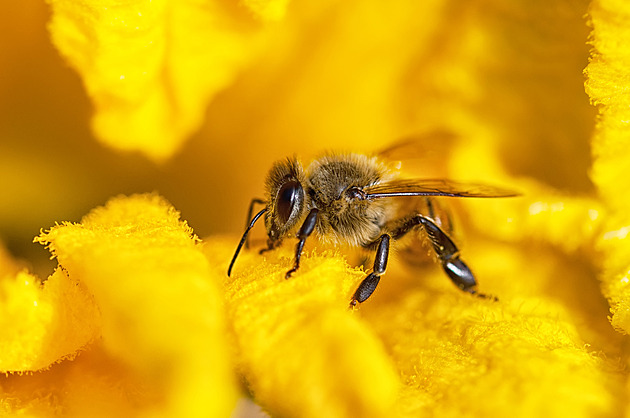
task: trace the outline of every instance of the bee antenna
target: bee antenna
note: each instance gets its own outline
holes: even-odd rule
[[[233,257],[229,266],[227,274],[229,278],[234,264],[239,253],[241,249],[245,243],[249,232],[253,227],[256,222],[267,210],[267,208],[264,208],[254,216],[245,231],[241,239]]]

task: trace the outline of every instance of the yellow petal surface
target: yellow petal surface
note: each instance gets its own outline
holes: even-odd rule
[[[58,269],[43,285],[37,277],[25,272],[20,273],[14,277],[5,277],[0,280],[0,327],[3,331],[0,335],[0,372],[29,372],[47,368],[52,364],[66,358],[73,358],[80,349],[100,335],[100,314],[94,301],[84,285],[68,277],[62,270]]]
[[[289,0],[244,0],[242,3],[258,17],[265,20],[278,20],[284,17]]]
[[[349,298],[366,273],[349,268],[340,253],[307,251],[300,270],[287,281],[283,275],[292,265],[293,245],[259,256],[255,250],[242,253],[227,284],[227,304],[237,344],[238,365],[256,400],[275,416],[487,416],[569,416],[576,417],[613,416],[618,409],[623,376],[615,358],[597,354],[600,349],[614,354],[618,338],[605,319],[606,303],[584,287],[568,295],[561,283],[551,292],[556,298],[540,296],[554,284],[547,281],[561,273],[585,283],[592,275],[579,264],[567,269],[557,265],[557,253],[533,249],[528,253],[479,240],[464,256],[475,263],[484,291],[500,296],[498,302],[476,298],[458,291],[438,268],[404,269],[401,258],[394,256],[373,297],[353,312],[346,311]],[[231,254],[225,240],[210,243],[208,257],[225,269]],[[391,376],[390,361],[394,362],[402,386]],[[538,262],[533,268],[530,256]],[[392,410],[392,392],[396,400]]]
[[[243,253],[226,285],[226,304],[235,337],[238,366],[257,401],[274,416],[329,417],[385,417],[392,413],[400,384],[392,363],[383,345],[359,316],[348,309],[350,297],[365,273],[350,269],[340,256],[331,254],[306,256],[297,276],[288,280],[283,277],[292,263],[292,245],[263,257],[252,251]],[[225,273],[233,241],[210,242],[207,256]]]
[[[628,236],[630,229],[630,181],[628,175],[628,163],[630,159],[630,148],[628,142],[630,111],[630,49],[625,41],[630,35],[630,4],[624,1],[606,0],[594,0],[589,10],[591,24],[593,28],[592,37],[593,49],[590,62],[585,72],[587,76],[586,89],[593,104],[597,105],[600,116],[592,142],[594,161],[591,175],[609,212],[603,233],[599,236],[598,247],[603,257],[603,289],[611,304],[613,326],[623,333],[630,333],[630,262],[628,256],[630,249],[630,240]]]
[[[0,377],[0,416],[21,416],[44,417],[58,416],[77,417],[146,416],[148,411],[159,410],[163,403],[163,397],[155,391],[153,386],[135,370],[107,353],[99,342],[91,345],[72,361],[64,361],[53,366],[44,372]]]
[[[422,416],[429,415],[451,417],[471,416],[498,417],[566,416],[583,417],[614,415],[616,409],[620,407],[613,394],[618,393],[621,381],[618,375],[608,373],[609,365],[606,360],[591,353],[577,334],[574,319],[551,301],[521,298],[497,302],[480,301],[453,293],[412,292],[397,301],[369,312],[368,318],[382,337],[395,360],[406,386],[399,406],[403,416]]]
[[[147,0],[132,2],[49,0],[53,12],[50,28],[54,44],[81,76],[88,94],[94,105],[93,128],[97,137],[115,148],[140,151],[155,159],[163,159],[171,155],[187,136],[199,128],[208,102],[221,89],[227,86],[254,52],[260,22],[254,15],[234,5],[219,1],[202,2],[198,1]],[[265,19],[279,18],[283,13],[285,1],[249,2],[250,9]]]
[[[94,210],[82,219],[82,223],[57,225],[37,239],[48,244],[63,270],[50,278],[44,287],[44,293],[60,279],[72,278],[73,282],[58,292],[66,304],[76,303],[72,288],[77,282],[90,292],[101,316],[101,322],[94,322],[89,311],[79,305],[73,308],[83,321],[100,325],[101,343],[88,347],[89,355],[85,360],[82,355],[70,365],[56,366],[36,376],[11,376],[6,386],[16,391],[5,395],[5,405],[13,399],[19,410],[28,410],[48,401],[50,409],[74,411],[79,417],[97,413],[111,416],[122,408],[153,416],[226,416],[235,408],[236,392],[224,337],[224,326],[220,293],[210,275],[210,268],[192,231],[167,202],[154,194],[112,199],[106,206]],[[11,300],[18,304],[31,303],[36,296],[35,291],[10,289]],[[31,332],[32,344],[47,342],[37,334],[50,327],[43,323]],[[19,390],[40,384],[39,397]],[[45,390],[55,387],[70,390],[58,396]],[[122,406],[105,402],[109,397],[125,399]],[[59,315],[65,313],[56,306],[43,307]],[[50,377],[63,375],[55,386],[51,386]],[[30,322],[18,321],[19,327],[25,327],[34,321],[27,317]],[[13,287],[27,287],[22,281],[11,283]],[[89,385],[95,381],[96,385],[77,390],[77,386]],[[86,379],[81,383],[80,374],[86,374]]]

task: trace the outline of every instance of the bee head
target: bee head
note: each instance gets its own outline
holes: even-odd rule
[[[265,215],[265,223],[269,239],[273,242],[280,240],[290,232],[296,226],[306,210],[304,189],[305,179],[303,168],[296,158],[290,158],[275,163],[268,174],[266,182],[266,199],[268,211]]]

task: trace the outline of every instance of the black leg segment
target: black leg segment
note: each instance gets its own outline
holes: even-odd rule
[[[351,307],[363,302],[369,298],[376,288],[380,280],[380,276],[372,272],[363,280],[355,292],[350,303]]]
[[[442,264],[442,267],[454,284],[462,290],[471,293],[476,293],[476,281],[469,267],[460,259],[456,258],[457,259],[452,259]]]
[[[306,239],[310,236],[314,229],[317,221],[318,209],[315,208],[310,211],[300,229],[297,236],[299,240],[296,247],[294,267],[286,273],[285,278],[289,278],[294,272],[298,270],[300,264],[300,260],[302,252]]]
[[[431,219],[419,214],[417,214],[409,218],[403,220],[397,228],[393,230],[392,237],[395,239],[402,237],[413,228],[418,225],[422,226],[426,232],[431,242],[432,246],[443,269],[452,282],[461,290],[482,297],[497,299],[477,292],[477,284],[473,273],[464,261],[460,259],[459,250],[455,244],[445,232]]]
[[[477,283],[471,270],[459,257],[459,250],[455,244],[432,220],[423,217],[420,221],[431,241],[432,245],[445,273],[457,287],[466,292],[476,294]]]
[[[361,283],[353,295],[350,305],[351,307],[368,299],[375,290],[380,280],[380,276],[385,273],[387,265],[389,250],[390,236],[387,234],[383,234],[379,239],[373,267],[373,272],[368,275]]]

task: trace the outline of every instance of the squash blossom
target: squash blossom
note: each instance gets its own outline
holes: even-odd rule
[[[119,195],[88,211],[79,221],[44,225],[36,239],[54,258],[55,270],[44,278],[0,245],[0,416],[328,417],[506,417],[616,417],[629,415],[628,342],[630,327],[630,149],[628,145],[630,113],[630,3],[619,0],[533,2],[529,1],[463,2],[436,0],[379,5],[357,1],[289,2],[285,0],[197,1],[146,0],[134,2],[50,0],[49,36],[58,53],[79,76],[93,109],[90,132],[110,149],[139,152],[150,160],[168,165],[186,151],[188,137],[205,128],[238,138],[256,133],[247,147],[235,143],[215,176],[180,186],[194,199],[201,189],[229,183],[235,196],[248,180],[261,196],[263,180],[246,161],[270,165],[278,155],[303,152],[305,162],[316,151],[342,143],[344,150],[373,152],[406,135],[419,139],[426,149],[440,149],[437,163],[426,163],[423,174],[402,163],[409,176],[426,174],[514,187],[522,196],[508,199],[452,199],[463,257],[475,272],[482,292],[498,296],[497,302],[457,291],[436,265],[409,266],[394,247],[387,271],[371,299],[349,310],[350,298],[367,273],[351,252],[308,241],[299,271],[287,280],[283,275],[293,264],[295,239],[261,255],[263,227],[252,232],[252,247],[241,252],[230,278],[225,275],[242,231],[197,237],[183,211],[156,192]],[[240,220],[246,212],[217,191],[213,203]],[[449,143],[439,143],[429,132],[449,132]],[[10,170],[10,158],[0,155],[3,169]]]

